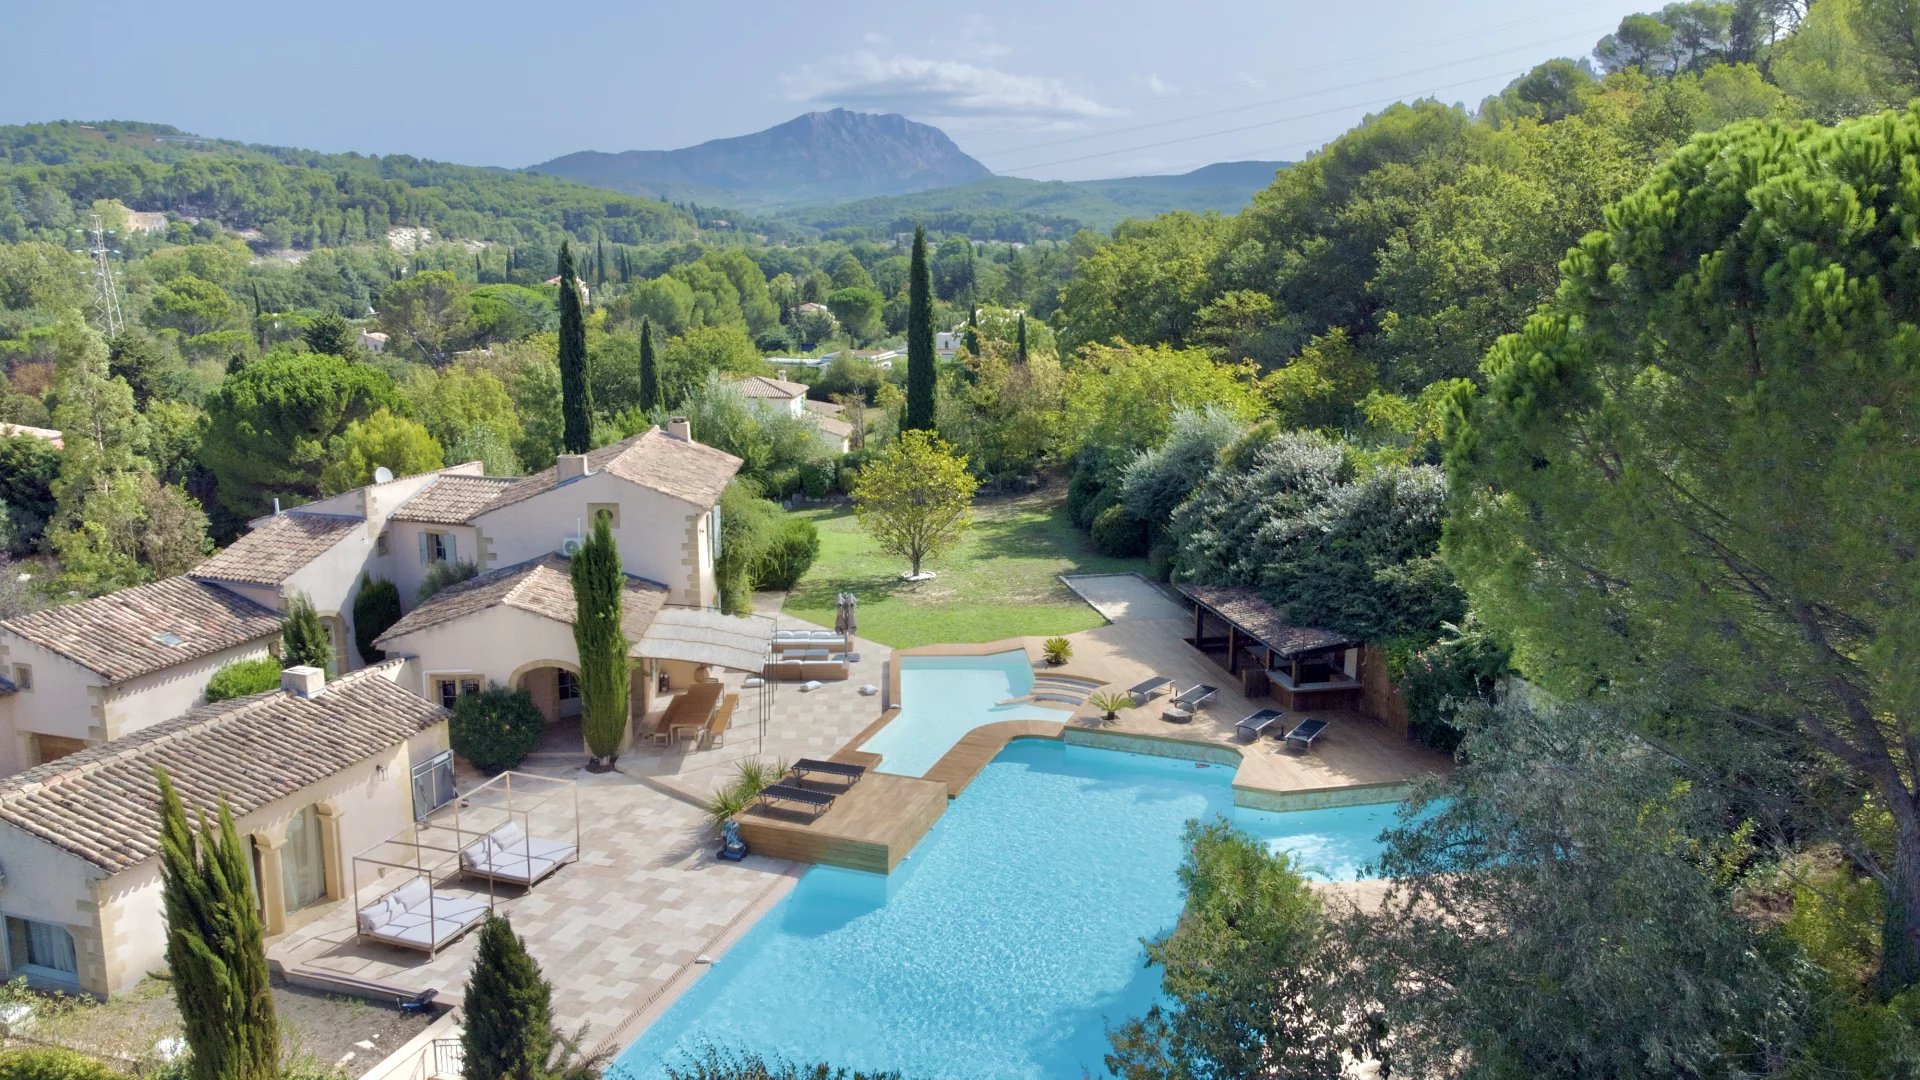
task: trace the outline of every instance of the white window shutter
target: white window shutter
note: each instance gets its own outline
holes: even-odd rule
[[[452,533],[445,534],[446,557],[447,561],[454,563],[459,562],[457,543],[457,536]]]
[[[423,565],[432,563],[429,550],[429,535],[423,532],[418,535],[420,560]]]

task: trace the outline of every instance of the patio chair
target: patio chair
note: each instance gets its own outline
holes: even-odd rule
[[[1244,741],[1252,742],[1257,740],[1280,725],[1284,717],[1284,711],[1273,709],[1263,709],[1247,716],[1236,724],[1236,735]]]
[[[1285,735],[1285,743],[1304,752],[1311,749],[1314,740],[1327,730],[1329,726],[1328,721],[1317,719],[1305,719]]]
[[[794,772],[802,774],[815,773],[844,779],[848,786],[858,782],[864,775],[867,770],[866,766],[818,759],[802,758],[795,762],[791,767]]]
[[[1206,684],[1198,684],[1174,696],[1172,705],[1197,713],[1220,692],[1217,687]]]
[[[1128,689],[1127,693],[1136,706],[1144,705],[1154,697],[1166,691],[1174,685],[1174,679],[1163,677],[1154,677],[1136,684]]]
[[[812,790],[793,784],[780,783],[772,785],[762,790],[759,795],[760,800],[778,800],[799,803],[813,809],[815,818],[832,806],[835,796],[829,792]]]

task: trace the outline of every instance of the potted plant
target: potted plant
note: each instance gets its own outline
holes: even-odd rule
[[[1071,658],[1073,651],[1071,643],[1064,637],[1057,636],[1046,639],[1043,643],[1042,650],[1047,663],[1051,666],[1060,666]]]
[[[1132,705],[1132,700],[1127,694],[1111,691],[1100,691],[1089,696],[1088,703],[1101,712],[1103,721],[1110,723],[1116,721],[1118,710]]]

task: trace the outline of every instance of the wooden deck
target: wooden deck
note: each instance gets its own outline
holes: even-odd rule
[[[790,804],[757,805],[736,817],[743,838],[754,854],[880,873],[891,872],[939,818],[949,802],[945,783],[870,771],[858,782],[840,792],[831,808],[817,816]]]

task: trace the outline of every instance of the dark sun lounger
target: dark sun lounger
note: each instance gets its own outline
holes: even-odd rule
[[[835,796],[831,793],[809,789],[795,785],[782,783],[769,786],[761,791],[759,796],[762,800],[771,799],[800,803],[813,808],[816,815],[823,812],[833,804]]]
[[[1255,741],[1275,728],[1282,722],[1284,715],[1283,711],[1274,709],[1264,709],[1251,714],[1236,724],[1236,735],[1247,741]]]
[[[1286,744],[1304,750],[1310,749],[1313,741],[1329,727],[1328,721],[1307,718],[1285,735]]]
[[[866,766],[818,759],[802,758],[792,764],[792,771],[803,774],[815,773],[845,779],[849,786],[862,778],[867,770]]]
[[[1172,699],[1173,705],[1190,710],[1199,710],[1219,692],[1217,687],[1205,684],[1199,684],[1182,692]]]
[[[1129,688],[1127,693],[1136,705],[1142,705],[1158,694],[1165,691],[1174,685],[1174,680],[1163,677],[1156,677],[1141,682]]]

